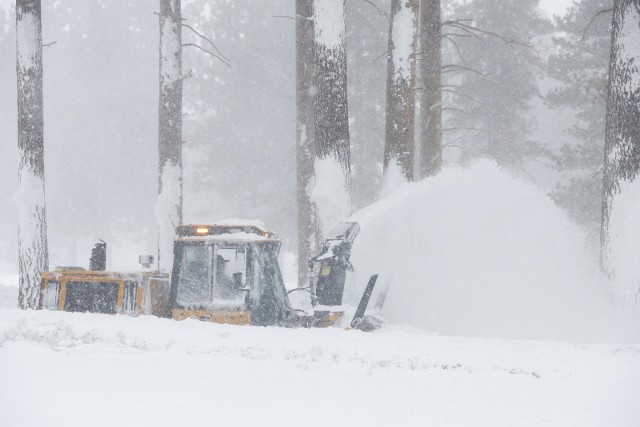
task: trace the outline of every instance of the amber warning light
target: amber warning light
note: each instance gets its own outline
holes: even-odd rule
[[[209,228],[205,227],[200,227],[195,229],[198,234],[208,234],[209,232]]]

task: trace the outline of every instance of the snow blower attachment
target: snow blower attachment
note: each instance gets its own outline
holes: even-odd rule
[[[353,267],[349,260],[353,242],[361,230],[357,222],[344,222],[339,224],[333,232],[331,237],[326,240],[321,253],[309,261],[309,276],[312,304],[314,306],[313,325],[321,327],[333,325],[341,321],[344,315],[343,302],[344,289],[347,271],[353,271]],[[359,307],[351,323],[351,328],[358,328],[361,322],[378,275],[374,276],[370,280],[366,290],[360,302]]]

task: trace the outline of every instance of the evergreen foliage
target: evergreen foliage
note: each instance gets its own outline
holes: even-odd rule
[[[600,199],[602,188],[602,163],[604,144],[606,94],[611,28],[611,12],[612,0],[583,0],[572,6],[564,17],[556,19],[558,34],[553,40],[559,51],[549,58],[547,70],[550,77],[558,81],[560,85],[546,94],[546,100],[551,107],[558,110],[565,108],[575,111],[576,120],[569,123],[566,132],[573,140],[562,147],[559,153],[554,156],[554,166],[568,177],[568,181],[560,184],[552,195],[558,204],[566,208],[575,220],[593,229],[599,227],[601,203]]]
[[[443,31],[455,46],[455,63],[443,64],[445,94],[448,99],[446,112],[445,145],[454,144],[460,148],[462,164],[481,157],[493,159],[499,164],[517,171],[522,169],[525,160],[541,156],[545,152],[541,144],[531,140],[529,136],[537,124],[530,112],[532,100],[539,94],[537,81],[541,68],[541,61],[532,43],[533,38],[549,32],[551,23],[539,15],[537,1],[517,0],[506,2],[495,0],[477,0],[455,7],[453,25],[447,25]]]

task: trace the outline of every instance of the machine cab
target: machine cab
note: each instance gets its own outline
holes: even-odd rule
[[[174,250],[174,264],[171,279],[170,301],[171,315],[174,319],[194,318],[220,323],[264,325],[276,325],[282,323],[290,310],[286,291],[278,265],[280,242],[273,234],[256,225],[214,225],[183,225],[178,227]]]

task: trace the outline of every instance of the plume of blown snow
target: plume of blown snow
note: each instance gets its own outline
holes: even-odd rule
[[[616,325],[623,324],[609,308],[607,293],[601,283],[597,258],[585,246],[584,233],[543,192],[533,185],[515,178],[490,161],[481,161],[469,168],[446,168],[438,176],[415,183],[406,183],[376,203],[354,214],[350,220],[359,222],[362,231],[354,243],[351,260],[356,270],[349,275],[345,298],[347,303],[356,305],[370,274],[379,273],[378,283],[370,304],[375,305],[382,290],[389,289],[381,314],[391,323],[402,323],[449,335],[578,341],[612,341],[639,338]]]

